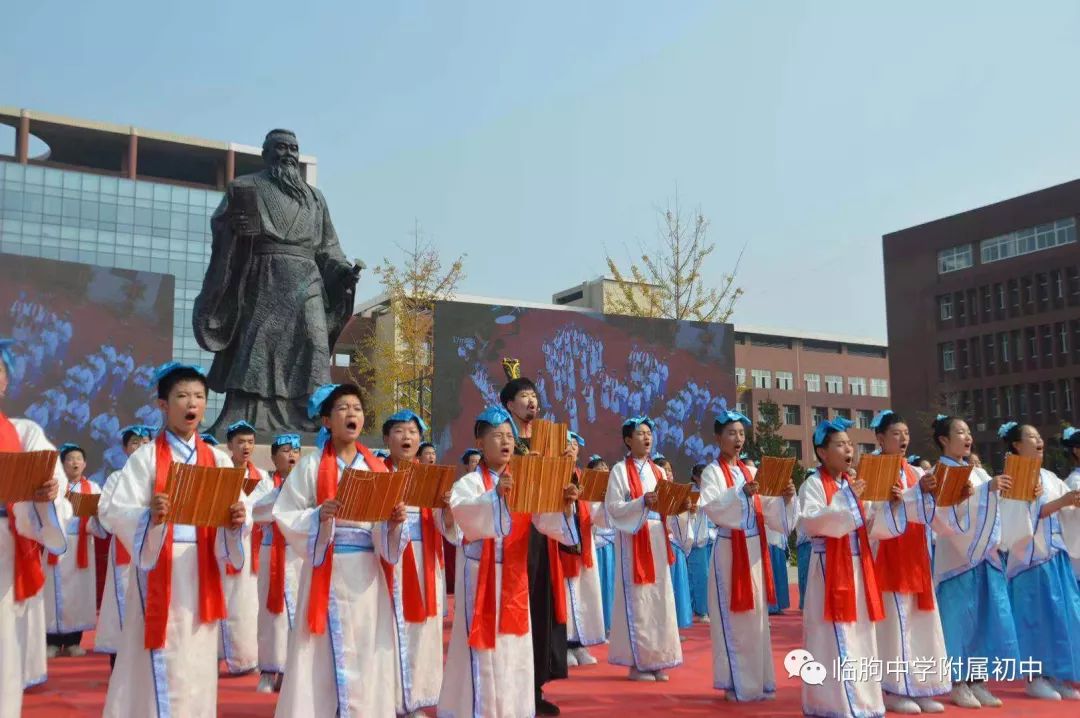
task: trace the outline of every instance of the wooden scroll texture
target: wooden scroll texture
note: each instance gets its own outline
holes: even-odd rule
[[[345,469],[337,488],[336,500],[342,504],[337,516],[342,520],[357,522],[373,522],[389,520],[396,505],[403,501],[408,471],[380,472],[352,469]]]
[[[517,455],[511,458],[510,470],[514,483],[508,502],[508,506],[511,512],[526,513],[544,513],[561,512],[564,507],[564,492],[573,468],[572,459],[568,456],[555,456]]]
[[[59,455],[57,451],[36,451],[32,452],[0,452],[0,504],[7,504],[33,500],[36,491],[53,477],[56,463]]]
[[[238,501],[247,473],[245,468],[229,468],[198,466],[175,462],[171,464],[164,493],[169,497],[170,508],[167,521],[174,524],[202,527],[227,527],[231,525],[230,507]]]

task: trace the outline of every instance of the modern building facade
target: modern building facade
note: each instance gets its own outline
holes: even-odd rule
[[[890,406],[889,366],[887,344],[874,339],[759,328],[735,324],[736,385],[742,389],[735,402],[737,409],[756,422],[761,418],[760,405],[764,400],[777,403],[783,425],[780,431],[795,456],[808,467],[816,464],[812,443],[813,428],[820,419],[842,416],[856,422],[850,433],[860,450],[868,452],[875,449],[875,439],[869,425],[875,413]],[[568,307],[586,307],[596,311],[607,311],[612,294],[620,291],[617,282],[609,278],[597,278],[557,293],[552,297],[555,304]]]
[[[211,239],[209,219],[220,202],[227,182],[235,176],[262,169],[261,148],[192,138],[127,126],[75,119],[0,106],[0,123],[15,128],[15,143],[9,156],[0,147],[0,252],[171,274],[177,278],[172,333],[175,360],[209,366],[212,357],[200,349],[192,334],[192,308],[209,261]],[[316,158],[301,156],[301,166],[309,183],[315,184]],[[30,157],[31,136],[47,146],[45,153]]]
[[[1003,449],[995,431],[1004,421],[1015,420],[1036,426],[1046,438],[1058,435],[1064,422],[1077,422],[1076,398],[1080,389],[1080,245],[1077,241],[1077,217],[1080,213],[1080,179],[883,236],[883,249],[891,370],[897,407],[908,415],[932,416],[940,411],[967,417],[983,462],[1001,467]],[[924,431],[912,431],[927,449],[930,440]]]

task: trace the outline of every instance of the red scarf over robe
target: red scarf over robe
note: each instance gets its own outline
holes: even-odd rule
[[[257,524],[253,524],[250,537],[250,573],[257,576],[259,569],[260,554],[263,534],[263,529],[261,525]],[[248,480],[260,480],[261,477],[253,463],[249,461],[247,464]],[[243,569],[235,569],[232,565],[227,563],[226,566],[226,575],[233,576],[240,574]]]
[[[281,615],[285,608],[285,570],[286,544],[284,536],[275,522],[271,522],[272,540],[270,555],[269,580],[266,607],[271,614]],[[275,489],[280,489],[284,479],[276,471],[273,478]]]
[[[436,561],[440,567],[443,562],[443,542],[435,524],[433,509],[420,508],[420,519],[423,556],[424,588],[422,592],[419,577],[419,572],[411,540],[407,545],[402,555],[402,608],[405,621],[411,623],[423,623],[429,618],[438,616],[436,573]],[[393,566],[383,560],[382,565],[387,577],[388,588],[393,591]],[[386,458],[384,462],[390,471],[395,470],[392,460]]]
[[[924,525],[909,522],[904,533],[898,537],[880,541],[875,562],[875,570],[881,590],[896,593],[917,595],[917,608],[926,611],[932,610],[935,604],[931,566]],[[904,458],[902,464],[902,475],[899,479],[901,488],[907,489],[916,485],[920,481],[917,473]]]
[[[838,538],[825,538],[826,550],[826,565],[824,611],[824,619],[829,622],[852,623],[857,621],[857,599],[849,534]],[[858,500],[856,505],[863,524],[856,530],[860,553],[859,558],[864,580],[864,587],[868,614],[870,621],[881,621],[884,616],[881,592],[877,584],[872,555],[861,504]],[[830,505],[840,486],[822,465],[818,470],[825,493],[826,503]]]
[[[88,568],[88,552],[89,536],[88,527],[89,517],[79,517],[76,553],[76,564],[78,569],[83,570]],[[91,493],[90,483],[85,477],[81,477],[76,484],[69,489],[69,493]],[[47,559],[48,565],[57,565],[59,561],[59,556],[48,552]]]
[[[635,585],[649,585],[655,583],[656,579],[648,521],[646,518],[638,532],[634,534],[631,545],[632,549],[633,581]],[[631,500],[641,498],[644,494],[643,485],[634,458],[628,455],[625,460],[626,469]],[[669,566],[674,564],[675,559],[666,525],[663,529],[667,551],[667,562]],[[662,478],[663,474],[650,458],[647,463],[651,468],[657,481],[666,480]]]
[[[730,609],[734,612],[742,612],[754,610],[755,600],[748,549],[746,543],[746,533],[741,530],[731,530],[731,548],[732,552]],[[752,508],[756,517],[764,583],[768,603],[773,605],[777,602],[761,497],[756,493],[752,498]],[[721,457],[720,464],[728,489],[734,489],[734,479],[727,461]],[[737,464],[744,477],[749,480],[750,474],[747,466],[740,459]]]
[[[6,506],[9,530],[13,538],[15,553],[13,559],[14,574],[13,578],[15,602],[20,602],[37,594],[45,584],[45,577],[40,558],[40,544],[17,533],[13,503]],[[21,441],[13,423],[0,411],[0,451],[15,453],[23,451]]]

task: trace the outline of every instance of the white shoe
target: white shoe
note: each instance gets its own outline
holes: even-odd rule
[[[655,682],[656,678],[654,674],[650,672],[642,672],[633,667],[629,668],[629,680],[639,682]]]
[[[1025,694],[1030,697],[1042,700],[1061,701],[1061,696],[1051,685],[1047,680],[1041,677],[1037,677],[1029,682],[1025,689]]]
[[[977,682],[970,686],[971,693],[979,702],[984,707],[989,707],[996,708],[1002,706],[1002,701],[996,697],[992,695],[985,683]]]
[[[59,647],[50,645],[47,648],[46,654],[48,659],[53,659],[59,656],[60,651]]]
[[[913,700],[918,706],[923,713],[942,713],[945,709],[943,704],[929,697],[914,697]]]
[[[978,709],[982,707],[981,703],[973,694],[969,686],[965,682],[954,683],[950,696],[951,700],[955,705],[965,708]]]
[[[583,646],[572,650],[573,653],[579,666],[585,666],[597,664],[598,660],[590,654],[586,647]]]
[[[725,699],[730,702],[739,702],[734,690],[729,690],[725,692]]]
[[[657,682],[668,682],[669,678],[668,674],[661,670],[653,672],[654,677]]]
[[[919,714],[922,712],[918,704],[910,698],[889,693],[885,693],[884,700],[884,704],[887,711],[895,713],[913,715]]]
[[[258,693],[273,693],[276,680],[276,674],[270,673],[262,673],[255,691]]]
[[[1050,678],[1049,681],[1052,688],[1065,700],[1080,700],[1080,691],[1066,683],[1057,679]]]
[[[568,649],[567,656],[567,665],[570,667],[574,667],[580,665],[574,653],[574,649]]]
[[[64,652],[64,654],[70,657],[82,657],[86,655],[86,651],[81,646],[77,645],[67,646]]]
[[[711,619],[709,615],[705,615],[701,617],[701,623],[706,624],[706,625],[711,624]]]

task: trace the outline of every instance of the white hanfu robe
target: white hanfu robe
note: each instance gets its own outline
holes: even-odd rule
[[[158,563],[168,524],[152,525],[149,508],[154,491],[157,468],[157,441],[139,447],[122,469],[109,479],[99,504],[99,515],[104,526],[120,539],[132,558],[124,627],[115,665],[109,683],[103,715],[112,718],[216,716],[217,700],[219,621],[204,623],[199,619],[199,570],[195,527],[173,524],[171,595],[165,644],[161,649],[145,649],[145,622],[148,575]],[[242,538],[244,528],[217,530],[215,552],[218,557],[226,556],[235,568],[243,568]],[[166,435],[174,462],[197,464],[196,440],[185,441],[168,431]],[[211,450],[217,467],[232,468],[231,459],[219,451]]]
[[[479,469],[459,479],[452,488],[450,505],[465,542],[458,558],[455,589],[459,602],[456,607],[437,714],[441,718],[530,718],[535,715],[535,695],[532,640],[530,632],[520,635],[501,633],[497,630],[501,607],[503,538],[510,534],[512,518],[505,502],[497,494],[497,489],[486,490],[481,465]],[[480,561],[485,540],[495,541],[495,622],[496,630],[494,650],[473,649],[469,642],[479,584]],[[575,545],[579,537],[573,523],[563,513],[544,513],[531,516],[532,525],[543,534],[565,545]]]
[[[225,661],[227,671],[231,674],[243,674],[254,670],[258,664],[258,575],[253,569],[252,551],[258,549],[252,545],[252,538],[249,532],[243,539],[244,569],[230,576],[223,563],[222,578],[227,607],[227,618],[221,622],[219,657]],[[252,467],[261,480],[249,495],[241,492],[240,500],[247,506],[248,516],[252,515],[254,504],[274,487],[265,471]]]
[[[855,497],[846,478],[836,477],[838,489],[828,503],[822,481],[816,469],[804,481],[799,491],[798,526],[811,539],[812,547],[806,597],[803,614],[803,646],[826,671],[825,681],[819,685],[803,684],[802,705],[804,715],[825,718],[878,718],[885,713],[881,686],[876,677],[859,681],[859,665],[868,665],[878,657],[875,628],[869,616],[865,580],[857,531],[864,523]],[[826,585],[826,538],[843,538],[851,541],[852,565],[857,621],[840,623],[826,619],[824,614]],[[886,521],[876,514],[890,511],[886,502],[876,511],[866,507],[867,539],[892,538]],[[840,675],[835,674],[839,665]]]
[[[269,673],[283,673],[286,665],[288,644],[296,619],[297,592],[304,559],[287,542],[285,547],[283,611],[279,614],[271,613],[268,608],[268,598],[271,588],[271,571],[273,540],[276,527],[271,513],[281,488],[273,488],[273,481],[271,477],[271,489],[258,500],[253,507],[253,521],[263,526],[262,544],[260,550],[258,585],[258,660],[260,672]]]
[[[1072,471],[1065,481],[1066,489],[1070,491],[1080,490],[1080,466]],[[1074,555],[1070,552],[1070,559],[1074,574],[1080,585],[1080,553]]]
[[[646,507],[643,496],[631,500],[625,459],[612,466],[605,496],[605,507],[608,525],[617,530],[616,557],[615,605],[613,610],[608,661],[615,665],[631,667],[642,672],[653,672],[677,666],[683,662],[667,548],[668,527],[657,514]],[[655,583],[638,585],[634,583],[633,555],[632,548],[634,536],[644,526],[648,529],[655,574]],[[644,494],[654,491],[661,477],[645,459],[636,462]]]
[[[713,462],[706,467],[700,479],[700,509],[717,528],[717,536],[712,553],[708,597],[713,658],[713,688],[731,693],[737,701],[755,701],[775,698],[775,683],[766,587],[760,535],[763,530],[771,528],[786,537],[794,526],[797,510],[797,499],[787,502],[781,497],[760,497],[765,527],[759,525],[754,504],[743,489],[748,479],[738,465],[730,468],[733,484],[729,489],[720,464]],[[743,531],[755,603],[752,610],[735,612],[731,610],[733,551],[733,531]],[[756,474],[756,468],[746,466],[751,482]]]
[[[67,542],[71,549],[58,557],[55,565],[46,561],[44,565],[46,580],[45,593],[46,632],[51,635],[92,630],[96,622],[96,578],[94,537],[103,539],[108,536],[96,518],[90,518],[87,523],[87,566],[79,569],[77,562],[80,518],[74,516],[66,521]],[[100,494],[102,489],[87,479],[83,490],[79,482],[69,483],[69,492]]]
[[[15,541],[10,529],[6,506],[0,505],[0,587],[0,718],[17,718],[21,715],[22,695],[25,686],[39,684],[45,681],[45,638],[43,589],[34,596],[18,603],[14,597],[14,563]],[[66,549],[65,525],[71,514],[70,503],[64,498],[67,488],[67,480],[58,461],[54,474],[59,484],[58,496],[53,503],[20,502],[12,505],[16,532],[21,536],[41,543],[53,555],[63,555]],[[18,434],[22,451],[56,450],[36,423],[22,419],[9,419]]]
[[[405,715],[437,705],[443,677],[443,622],[445,602],[445,574],[444,567],[435,553],[433,571],[436,587],[436,614],[419,623],[408,622],[404,615],[403,579],[404,561],[399,560],[393,567],[393,579],[390,595],[393,612],[397,662],[396,714]],[[413,554],[421,598],[426,601],[426,568],[420,508],[408,507],[408,518],[403,530],[407,531]],[[445,527],[442,510],[434,510],[433,515],[436,532],[434,538],[441,546],[444,536],[453,542],[460,541],[459,529]]]
[[[933,595],[933,607],[929,610],[919,609],[919,595],[912,593],[898,593],[882,589],[882,596],[885,618],[875,624],[878,653],[883,665],[881,689],[890,694],[913,698],[925,698],[947,694],[951,688],[950,677],[939,664],[947,655],[937,597]],[[911,529],[922,533],[923,541],[920,545],[930,565],[930,529],[936,510],[933,494],[922,493],[919,483],[904,489],[902,510],[883,510],[887,504],[866,501],[867,512],[879,512],[892,533],[899,537]],[[922,470],[911,466],[916,482],[923,476]],[[874,554],[880,560],[880,541],[874,541]],[[934,578],[930,575],[931,591]]]
[[[272,512],[278,526],[295,552],[304,556],[293,635],[289,645],[283,683],[275,715],[284,718],[298,716],[356,718],[375,718],[395,716],[395,657],[393,619],[388,587],[379,559],[396,564],[409,537],[398,524],[337,521],[320,522],[317,487],[322,451],[303,457],[283,485]],[[311,634],[308,617],[312,569],[327,560],[333,561],[327,627],[322,635]],[[351,468],[367,469],[367,464],[358,452]],[[345,466],[339,458],[336,462],[338,481]],[[327,555],[331,539],[334,544],[333,554]]]
[[[591,567],[586,565],[584,558],[585,544],[582,544],[582,555],[561,554],[560,559],[565,556],[572,560],[577,561],[579,566],[579,576],[566,576],[567,616],[567,638],[569,642],[577,642],[584,646],[591,646],[606,643],[606,632],[604,627],[602,594],[595,534],[597,517],[601,514],[602,502],[589,502],[588,506],[592,537],[589,547],[589,552]],[[580,525],[579,515],[579,533],[584,534],[585,527]]]
[[[129,584],[131,563],[121,565],[117,563],[117,549],[123,550],[123,546],[115,536],[111,536],[106,573],[101,605],[98,613],[97,624],[94,636],[94,651],[98,653],[116,654],[120,644],[120,636],[123,629],[127,600],[127,589]],[[106,479],[105,487],[115,487],[114,478],[119,472],[115,472]]]

